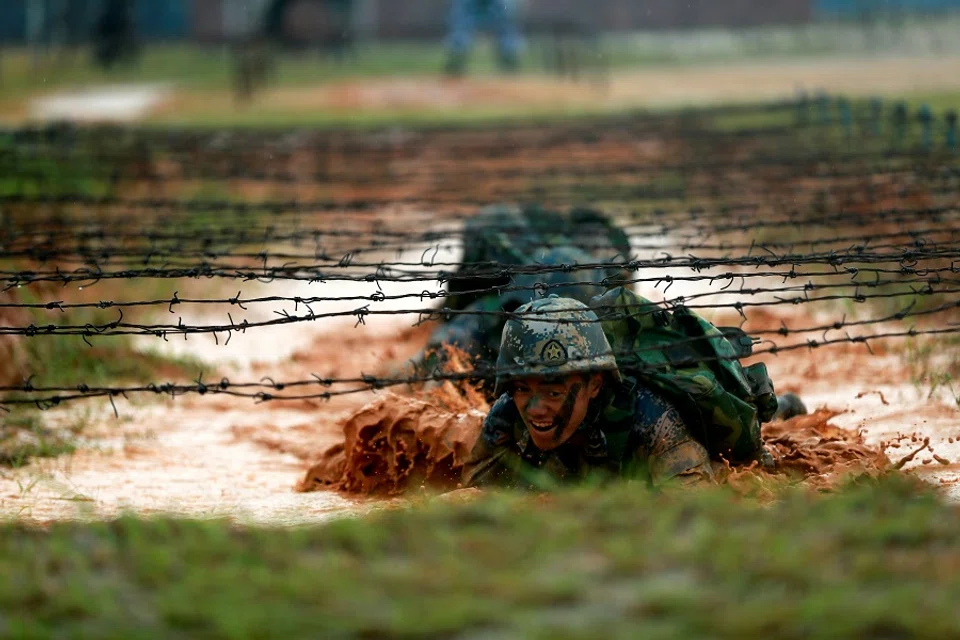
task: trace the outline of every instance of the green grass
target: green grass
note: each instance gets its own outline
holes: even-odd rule
[[[96,336],[89,338],[90,345],[79,335],[39,335],[19,337],[24,356],[23,368],[19,373],[35,387],[63,387],[76,389],[80,385],[99,387],[195,378],[205,367],[196,359],[135,350],[129,336]],[[84,428],[86,421],[67,409],[57,409],[52,412],[42,411],[35,404],[10,404],[12,400],[33,398],[36,394],[9,392],[0,402],[10,412],[0,415],[0,466],[22,466],[35,457],[50,457],[73,452],[75,448],[75,438]],[[97,309],[80,309],[67,312],[36,310],[29,310],[29,322],[39,326],[51,324],[103,325],[118,319],[116,312]],[[35,296],[23,295],[22,302],[36,301]],[[139,286],[134,297],[148,294]],[[121,299],[125,294],[114,287],[113,291]]]
[[[227,47],[178,44],[148,46],[135,64],[108,71],[95,67],[87,51],[79,51],[65,62],[59,61],[54,57],[43,59],[35,66],[26,50],[4,51],[2,59],[2,81],[6,97],[24,96],[35,93],[91,84],[136,83],[176,83],[179,87],[208,90],[224,90],[233,87],[233,54]],[[390,43],[365,46],[355,59],[341,64],[312,53],[287,53],[282,55],[275,69],[274,82],[286,86],[344,78],[399,74],[414,75],[438,72],[443,67],[444,55],[442,47],[435,43]],[[493,56],[478,53],[473,63],[477,72],[484,73],[494,70]]]
[[[917,390],[924,393],[928,398],[932,398],[939,393],[955,403],[960,410],[960,336],[949,335],[940,337],[923,339],[913,338],[906,339],[903,344],[903,359],[909,369],[911,381]]]
[[[28,371],[34,386],[75,386],[82,383],[92,387],[114,384],[120,381],[132,383],[144,383],[155,381],[158,374],[179,372],[195,377],[203,366],[198,360],[182,357],[174,358],[153,353],[134,350],[129,336],[91,336],[85,341],[83,336],[58,334],[48,335],[39,333],[34,336],[24,336],[22,344],[26,355]],[[117,310],[82,308],[65,311],[29,309],[29,322],[40,328],[52,324],[56,325],[103,326],[119,319]],[[161,295],[173,285],[161,281],[147,284],[142,282],[113,284],[101,293],[111,300],[165,298],[171,294]],[[23,303],[46,302],[50,297],[41,297],[29,292],[21,294],[20,299]],[[123,320],[135,321],[143,316],[128,313]]]
[[[476,106],[455,110],[443,106],[407,108],[374,108],[351,111],[328,111],[317,109],[287,108],[267,102],[255,102],[246,106],[226,104],[216,109],[202,103],[196,108],[190,106],[152,116],[143,123],[148,128],[163,128],[174,126],[209,128],[228,127],[278,129],[302,126],[315,128],[364,130],[398,126],[413,127],[450,127],[492,126],[503,123],[549,124],[578,119],[674,112],[680,109],[703,109],[707,105],[697,104],[659,105],[646,107],[610,104],[601,99],[592,103],[540,105],[522,104],[490,106]],[[905,100],[910,108],[911,120],[909,130],[913,135],[904,142],[911,145],[919,141],[919,129],[914,117],[920,105],[927,104],[940,120],[948,109],[960,110],[960,92],[946,91],[887,96],[882,134],[878,146],[884,150],[889,148],[889,113],[895,100]],[[760,128],[794,126],[798,120],[794,110],[771,110],[765,108],[754,111],[719,115],[706,122],[708,130],[727,133]],[[834,123],[827,128],[834,147],[849,150],[850,141],[836,121],[836,109],[832,106]],[[937,124],[934,143],[941,147],[944,133],[942,124]],[[858,119],[853,138],[858,144],[864,139]],[[746,98],[735,106],[750,105],[756,101]],[[822,134],[817,134],[816,148],[823,147]],[[811,126],[810,131],[815,134],[819,127]],[[811,110],[812,118],[816,116],[815,110]]]
[[[155,83],[175,86],[189,103],[161,114],[152,121],[160,124],[252,126],[360,126],[475,123],[512,118],[542,118],[590,115],[608,112],[601,99],[594,105],[581,105],[557,114],[549,107],[509,107],[458,109],[367,110],[333,114],[309,107],[290,109],[257,103],[242,107],[233,104],[234,62],[228,47],[185,44],[147,45],[137,63],[106,72],[93,65],[88,51],[83,50],[61,57],[50,54],[35,61],[25,49],[6,50],[0,54],[0,112],[22,117],[27,99],[62,89],[128,83]],[[617,70],[649,66],[720,65],[734,61],[786,61],[813,56],[873,56],[880,50],[885,55],[954,55],[960,52],[954,33],[960,17],[953,15],[945,18],[908,20],[904,31],[878,48],[859,24],[823,23],[800,27],[766,27],[740,30],[708,29],[680,32],[613,34],[606,37],[600,50],[588,52],[583,62],[589,74],[590,67]],[[442,71],[446,54],[441,40],[414,42],[368,42],[360,45],[355,56],[341,63],[312,52],[278,53],[270,83],[270,87],[310,87],[341,80],[391,76],[435,76]],[[481,39],[471,58],[470,74],[485,75],[497,73],[493,46],[487,39]],[[533,36],[525,50],[521,68],[523,74],[544,74],[544,40]],[[917,102],[929,102],[935,110],[956,105],[958,94],[954,88],[949,94],[928,93],[918,97]]]
[[[195,377],[201,367],[198,362],[184,358],[175,359],[153,353],[136,352],[131,349],[128,341],[120,337],[92,338],[93,346],[89,346],[78,336],[52,335],[27,338],[26,347],[31,367],[37,375],[32,381],[35,386],[75,386],[81,382],[91,387],[114,384],[121,381],[129,383],[144,383],[155,381],[159,371],[181,370]]]
[[[107,523],[60,523],[40,530],[10,523],[0,529],[0,635],[23,638],[72,637],[123,638],[480,637],[765,638],[955,637],[960,624],[960,513],[914,483],[893,478],[878,484],[866,483],[820,499],[796,490],[766,508],[723,491],[655,496],[634,485],[563,493],[545,499],[511,495],[487,496],[469,505],[428,504],[420,508],[389,511],[368,518],[297,529],[239,528],[223,521],[136,520],[130,517]]]
[[[194,359],[134,351],[129,340],[122,336],[93,338],[93,347],[89,346],[78,336],[53,335],[22,338],[26,354],[26,372],[35,387],[45,386],[74,388],[82,384],[92,387],[105,387],[139,383],[160,382],[176,378],[195,378],[204,366]],[[10,411],[0,416],[0,466],[20,467],[36,457],[53,457],[75,451],[75,438],[87,424],[66,409],[42,411],[33,404],[11,404],[9,400],[33,398],[30,394],[10,392],[0,403]],[[58,394],[45,392],[42,396]]]
[[[0,419],[0,467],[6,466],[16,468],[27,464],[31,459],[41,457],[53,457],[74,452],[76,447],[73,436],[80,432],[85,425],[83,421],[76,421],[67,429],[52,429],[45,425],[43,417],[39,412],[30,408],[17,407]]]

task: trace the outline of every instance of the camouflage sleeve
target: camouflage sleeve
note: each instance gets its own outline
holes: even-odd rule
[[[653,486],[660,486],[669,482],[685,486],[713,482],[713,472],[708,453],[704,446],[693,438],[676,407],[651,391],[643,389],[638,400],[638,428],[640,435],[638,457],[646,460]]]
[[[484,421],[480,435],[469,457],[463,466],[462,477],[462,487],[512,486],[516,480],[508,459],[515,457],[513,430],[514,422],[517,412],[511,398],[504,393],[497,401]]]

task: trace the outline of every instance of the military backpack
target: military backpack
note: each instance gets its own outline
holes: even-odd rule
[[[777,400],[772,383],[763,362],[744,367],[739,361],[752,355],[753,339],[737,328],[728,327],[718,328],[688,308],[679,305],[668,311],[623,287],[618,287],[592,299],[590,306],[596,312],[622,373],[635,378],[663,395],[677,407],[695,438],[702,443],[713,457],[723,457],[732,462],[743,462],[757,458],[762,448],[760,424],[772,419],[777,409]]]

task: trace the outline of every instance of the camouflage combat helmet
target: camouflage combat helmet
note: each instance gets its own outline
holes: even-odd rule
[[[521,317],[509,319],[504,327],[497,363],[497,375],[494,393],[498,397],[504,392],[506,383],[514,379],[528,376],[561,375],[584,372],[608,372],[619,381],[620,376],[616,361],[595,313],[582,303],[574,299],[552,296],[522,305],[516,312]]]
[[[590,269],[567,270],[518,274],[513,278],[511,286],[516,289],[500,295],[501,307],[506,310],[511,310],[548,295],[554,295],[587,303],[594,297],[605,293],[605,288],[599,284],[588,284],[603,278],[603,272]],[[588,264],[595,263],[596,259],[576,247],[564,246],[546,250],[535,256],[535,264],[549,266]]]

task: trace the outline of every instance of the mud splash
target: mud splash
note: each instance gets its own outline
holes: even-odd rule
[[[393,495],[421,485],[443,490],[457,488],[462,467],[474,445],[489,407],[483,397],[469,386],[461,390],[447,381],[439,388],[411,397],[388,393],[367,405],[349,417],[343,427],[344,440],[326,450],[298,485],[300,491],[331,489],[352,493]]]
[[[481,398],[468,398],[448,384],[424,397],[410,397],[388,394],[367,405],[349,417],[343,426],[344,440],[327,449],[310,469],[298,487],[300,491],[335,490],[349,493],[394,495],[422,486],[443,489],[457,489],[463,464],[479,434],[487,407]],[[772,494],[775,488],[798,484],[817,490],[832,489],[854,478],[877,477],[898,468],[885,454],[885,446],[869,444],[861,432],[842,429],[829,421],[841,412],[821,409],[811,414],[764,426],[765,441],[778,461],[778,469],[771,473],[753,466],[733,467],[722,462],[715,463],[719,482],[732,485],[739,491],[756,495]]]
[[[883,446],[874,445],[867,442],[862,432],[844,429],[832,424],[829,420],[843,412],[826,409],[820,409],[811,414],[765,425],[763,430],[765,442],[775,455],[781,473],[801,476],[807,484],[820,488],[830,488],[846,477],[866,475],[876,477],[890,470],[892,466]]]
[[[831,420],[844,412],[821,408],[810,414],[764,425],[763,430],[765,444],[777,461],[777,468],[773,473],[754,465],[734,467],[722,462],[714,465],[720,482],[731,486],[741,494],[770,499],[775,497],[777,490],[792,485],[802,486],[815,491],[829,491],[853,480],[878,477],[899,469],[886,454],[886,445],[869,443],[861,431],[853,431],[836,426]]]

